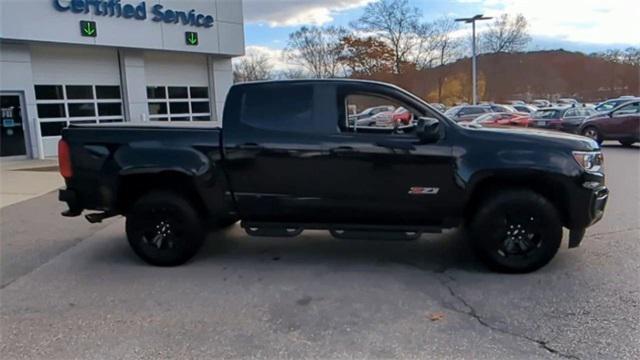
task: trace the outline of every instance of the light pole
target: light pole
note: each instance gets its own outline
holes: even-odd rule
[[[493,19],[490,17],[485,17],[481,14],[474,16],[470,18],[459,18],[454,21],[458,22],[472,23],[472,82],[473,92],[472,90],[473,105],[477,105],[477,75],[476,52],[476,21],[487,20]]]

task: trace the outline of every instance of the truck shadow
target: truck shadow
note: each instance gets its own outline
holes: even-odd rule
[[[488,272],[472,253],[468,245],[463,231],[458,230],[446,232],[442,234],[427,234],[415,241],[389,241],[343,240],[335,239],[325,231],[306,231],[298,237],[290,238],[258,237],[250,237],[236,224],[230,229],[210,233],[207,241],[193,262],[216,262],[223,258],[226,263],[233,262],[242,263],[263,262],[272,262],[291,266],[326,265],[337,269],[358,266],[375,266],[380,267],[398,264],[433,272],[442,272],[451,268],[460,269],[476,272]]]

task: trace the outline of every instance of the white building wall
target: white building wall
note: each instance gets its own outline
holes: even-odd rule
[[[0,0],[0,38],[9,39],[91,45],[114,46],[128,48],[167,50],[201,53],[211,53],[236,56],[244,54],[244,38],[241,0],[168,0],[146,1],[147,20],[125,19],[121,17],[97,16],[93,12],[76,14],[70,11],[60,12],[55,9],[52,0]],[[198,13],[214,16],[214,23],[212,28],[195,27],[186,25],[153,21],[152,6],[160,3],[166,9],[185,11],[193,9]],[[96,20],[98,36],[94,38],[80,36],[79,20]],[[199,46],[186,46],[185,41],[185,31],[196,31],[199,35]],[[139,0],[131,1],[123,0],[122,4],[139,5]],[[66,4],[69,0],[59,0]],[[38,19],[37,23],[31,19]]]
[[[221,126],[223,108],[227,93],[233,82],[231,57],[244,54],[244,39],[242,0],[145,0],[148,13],[145,21],[87,14],[55,11],[52,0],[0,0],[0,90],[21,92],[25,103],[24,114],[29,135],[26,144],[29,156],[55,155],[57,139],[49,138],[42,144],[35,96],[34,85],[121,85],[123,114],[126,121],[148,121],[149,111],[146,87],[150,85],[169,86],[207,86],[209,91],[212,125]],[[195,9],[197,13],[209,14],[214,17],[214,26],[210,28],[195,27],[187,25],[151,22],[150,8],[156,4],[162,4],[166,9],[185,10]],[[80,20],[96,21],[98,34],[97,38],[81,37],[79,27]],[[196,31],[199,36],[199,46],[186,46],[185,31]],[[141,0],[122,0],[122,4],[139,4]],[[66,5],[69,0],[59,0]]]
[[[35,157],[41,157],[39,143],[39,133],[37,127],[37,117],[33,84],[31,54],[29,46],[25,44],[16,44],[0,42],[0,91],[6,91],[17,92],[23,94],[25,105],[23,121],[27,123],[26,133],[30,135],[25,141],[28,156]]]

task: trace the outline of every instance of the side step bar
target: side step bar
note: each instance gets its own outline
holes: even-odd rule
[[[254,222],[242,221],[241,225],[249,235],[256,236],[283,237],[294,237],[299,235],[305,230],[328,230],[334,238],[345,239],[372,240],[401,240],[405,241],[416,240],[424,233],[441,233],[442,227],[416,226],[393,226],[379,225],[357,224],[331,224],[309,223],[286,223]]]

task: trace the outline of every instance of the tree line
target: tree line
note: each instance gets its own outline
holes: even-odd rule
[[[329,26],[303,26],[291,33],[279,60],[288,65],[286,70],[275,71],[270,57],[259,52],[251,52],[234,63],[234,81],[248,81],[274,79],[319,78],[352,77],[387,81],[412,90],[416,94],[431,101],[449,104],[468,101],[471,91],[469,56],[471,52],[471,37],[467,28],[463,28],[452,18],[444,17],[428,22],[423,21],[421,11],[406,0],[381,0],[367,5],[361,17],[345,27]],[[589,92],[589,97],[603,97],[609,94],[640,92],[630,75],[640,67],[640,49],[632,47],[624,50],[609,50],[576,57],[559,56],[578,63],[567,64],[547,60],[555,56],[552,52],[524,57],[524,52],[531,40],[527,19],[521,14],[513,15],[503,14],[488,23],[478,36],[479,65],[478,84],[479,92],[488,100],[505,98],[511,94],[550,96],[558,91],[573,94]],[[594,65],[602,74],[591,73],[590,78],[601,79],[592,83],[578,75],[586,64],[592,64],[589,59],[603,61],[603,65]],[[527,59],[536,59],[552,68],[536,67],[535,62],[524,64]],[[508,79],[502,79],[506,67],[512,70]],[[535,68],[535,74],[529,74],[527,68]],[[586,89],[587,83],[594,85],[595,89]]]
[[[237,81],[263,80],[278,77],[300,76],[314,78],[326,78],[365,75],[384,72],[399,74],[410,68],[422,70],[447,64],[463,56],[470,46],[471,38],[462,34],[458,23],[446,16],[431,22],[422,21],[422,12],[416,7],[411,6],[407,0],[381,0],[367,5],[361,17],[351,23],[348,28],[332,26],[303,26],[290,34],[287,44],[283,52],[283,60],[300,70],[288,73],[275,74],[267,56],[259,53],[250,54],[235,63],[234,72]],[[527,21],[521,14],[514,17],[504,14],[488,27],[479,40],[480,50],[484,52],[511,52],[523,50],[530,40]]]

